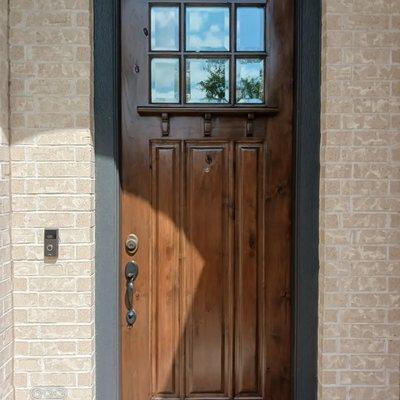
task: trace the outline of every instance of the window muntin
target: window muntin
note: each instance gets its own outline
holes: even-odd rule
[[[265,104],[265,61],[267,56],[265,38],[265,5],[225,4],[200,5],[180,2],[150,5],[150,15],[151,33],[149,43],[150,53],[150,104],[170,104],[233,105],[252,105],[257,106]]]

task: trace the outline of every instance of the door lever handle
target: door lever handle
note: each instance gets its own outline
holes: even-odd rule
[[[134,260],[127,263],[125,270],[125,274],[127,281],[126,301],[127,303],[128,311],[126,315],[126,320],[129,326],[132,326],[135,322],[137,318],[137,314],[133,307],[134,282],[138,276],[139,268],[138,264]]]
[[[133,309],[133,296],[134,284],[132,280],[128,280],[130,281],[127,284],[127,298],[128,308],[129,310]]]

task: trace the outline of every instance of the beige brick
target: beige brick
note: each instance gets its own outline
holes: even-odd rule
[[[380,370],[384,368],[395,369],[397,368],[397,357],[388,355],[367,355],[365,356],[359,355],[351,357],[351,364],[352,368],[360,370]]]
[[[369,372],[359,371],[351,371],[349,372],[340,372],[340,383],[345,384],[357,386],[358,385],[382,385],[386,383],[385,378],[385,373],[380,371]]]
[[[341,353],[356,354],[366,354],[383,353],[385,350],[385,339],[363,339],[357,338],[355,339],[344,339],[340,340],[339,350]]]
[[[341,190],[343,195],[361,196],[365,197],[373,196],[377,196],[385,194],[388,194],[389,190],[388,182],[380,180],[347,180],[342,182],[342,186]]]
[[[52,341],[34,342],[28,343],[29,349],[29,355],[34,356],[56,356],[75,355],[77,350],[77,343],[74,340],[70,341],[58,342]]]
[[[390,15],[373,15],[353,14],[343,15],[343,28],[350,30],[375,30],[379,31],[384,30],[389,28],[390,20]],[[368,3],[366,0],[364,3]]]

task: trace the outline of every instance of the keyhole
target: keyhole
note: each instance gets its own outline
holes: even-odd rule
[[[205,161],[207,165],[206,167],[205,165],[204,171],[205,173],[209,173],[211,170],[212,158],[211,156],[207,154],[205,160]]]
[[[147,28],[143,28],[143,32],[146,37],[149,35],[149,32]]]

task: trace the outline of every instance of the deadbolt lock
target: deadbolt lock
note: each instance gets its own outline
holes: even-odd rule
[[[137,236],[134,234],[129,234],[125,243],[127,251],[131,254],[135,254],[137,252],[139,240]]]

